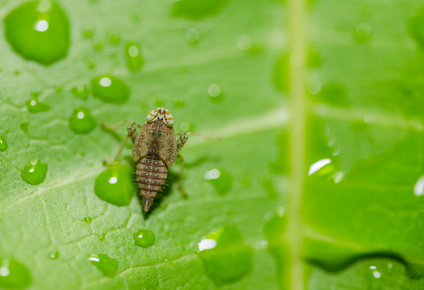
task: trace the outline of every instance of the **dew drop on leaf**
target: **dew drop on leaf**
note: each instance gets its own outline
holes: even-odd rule
[[[186,38],[189,43],[194,43],[198,42],[199,38],[200,38],[200,34],[198,30],[194,28],[189,28],[186,33]]]
[[[4,152],[5,151],[8,149],[8,144],[6,140],[2,137],[0,137],[0,151]]]
[[[31,276],[29,270],[21,263],[13,259],[0,259],[0,288],[5,289],[21,289],[27,287],[31,284]]]
[[[100,241],[104,241],[106,237],[106,233],[102,233],[104,234],[98,234],[98,237]]]
[[[113,32],[113,31],[108,33],[108,39],[111,44],[115,44],[115,45],[119,43],[120,41],[120,34],[117,32]]]
[[[222,102],[223,98],[223,96],[221,88],[218,84],[211,84],[208,88],[208,94],[212,102],[218,103]]]
[[[98,270],[102,272],[103,275],[109,277],[113,277],[116,275],[118,267],[118,261],[104,254],[92,254],[89,259],[89,260]]]
[[[73,94],[75,96],[84,100],[86,100],[87,99],[89,94],[89,90],[87,86],[82,84],[81,84],[72,88],[71,91]]]
[[[24,133],[28,133],[29,124],[28,122],[24,122],[19,125],[21,129]]]
[[[26,104],[27,108],[30,113],[46,112],[46,111],[50,110],[50,106],[49,105],[38,101],[34,98],[30,99],[26,102]]]
[[[149,247],[153,245],[155,241],[155,237],[154,233],[148,230],[144,230],[140,229],[134,234],[133,235],[135,245],[145,248]]]
[[[70,39],[70,31],[68,18],[63,10],[56,2],[50,1],[31,1],[21,5],[9,13],[5,18],[5,34],[7,39],[15,51],[26,59],[33,60],[42,64],[47,65],[51,64],[66,56],[69,47]]]
[[[91,224],[92,220],[92,218],[90,217],[84,217],[83,220],[86,224]]]
[[[95,50],[99,50],[103,49],[104,45],[104,42],[100,40],[97,40],[93,42],[93,47]]]
[[[210,234],[205,237],[198,243],[199,251],[199,257],[204,264],[206,275],[218,286],[235,282],[246,276],[253,269],[253,249],[249,246],[243,244],[243,238],[241,233],[237,227],[229,225],[222,228],[217,231]]]
[[[357,25],[355,30],[356,32],[356,34],[359,38],[359,40],[363,39],[363,40],[367,39],[371,36],[372,32],[372,28],[371,27],[368,23],[362,22]]]
[[[53,251],[55,252],[52,252],[49,254],[49,258],[53,260],[53,259],[57,259],[59,256],[59,252],[57,251]]]
[[[140,70],[143,64],[143,60],[141,56],[141,53],[140,48],[138,44],[133,42],[128,42],[126,45],[126,56],[127,66],[129,70],[134,71]]]
[[[84,28],[82,31],[82,36],[86,38],[89,38],[93,37],[94,33],[94,30],[90,28]]]
[[[92,92],[95,97],[106,103],[122,104],[128,101],[130,93],[129,87],[120,79],[110,75],[106,75],[102,76],[93,78],[91,82],[92,88]]]
[[[44,182],[48,169],[48,165],[38,160],[35,161],[29,162],[25,165],[25,166],[21,171],[21,178],[26,182],[29,184],[34,185],[38,185]]]
[[[134,184],[132,180],[131,171],[126,165],[120,164],[112,164],[105,170],[96,178],[95,183],[94,191],[97,196],[101,199],[112,204],[119,206],[124,206],[129,205],[134,194],[135,188]]]
[[[206,172],[204,178],[208,181],[213,185],[215,189],[218,194],[223,196],[227,195],[230,191],[232,187],[233,183],[233,179],[231,175],[226,171],[222,169],[216,169],[216,168],[210,170]]]
[[[253,43],[250,37],[246,35],[241,35],[238,39],[236,44],[239,49],[245,51],[251,50]]]
[[[94,130],[97,124],[96,120],[94,118],[91,113],[87,108],[83,107],[78,107],[80,108],[75,109],[72,114],[69,120],[69,126],[74,133],[79,134],[86,134]]]
[[[187,122],[182,122],[179,127],[180,131],[183,132],[193,132],[193,125],[191,123]]]
[[[279,195],[273,184],[271,177],[269,174],[265,174],[261,176],[260,181],[260,182],[268,194],[268,198],[273,199],[277,199]]]

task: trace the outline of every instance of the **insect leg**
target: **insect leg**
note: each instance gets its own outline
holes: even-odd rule
[[[179,152],[182,148],[186,142],[188,138],[188,135],[184,133],[183,132],[177,141],[177,152]]]
[[[101,127],[106,129],[114,131],[115,130],[124,125],[129,123],[136,126],[140,128],[143,126],[131,120],[125,120],[113,125],[109,125],[105,123],[101,123]]]
[[[184,190],[182,181],[183,181],[184,163],[182,156],[179,153],[177,156],[180,160],[181,165],[180,166],[180,171],[178,179],[178,187],[183,197],[184,198],[188,198],[188,195],[185,190]]]
[[[128,133],[127,137],[128,135],[131,139],[133,144],[135,141],[135,139],[137,135],[136,129],[135,129],[134,125],[130,125],[127,129]]]

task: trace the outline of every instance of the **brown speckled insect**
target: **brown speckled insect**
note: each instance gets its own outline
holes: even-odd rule
[[[114,130],[126,123],[132,123],[128,128],[128,134],[122,144],[114,160],[118,160],[120,154],[129,137],[133,143],[132,158],[137,162],[136,171],[137,182],[139,190],[139,194],[142,199],[142,205],[145,212],[149,212],[154,200],[165,184],[168,172],[168,167],[174,166],[177,156],[181,161],[181,170],[178,182],[179,188],[184,197],[188,196],[182,188],[182,180],[183,162],[182,158],[178,153],[186,142],[188,138],[187,133],[182,133],[179,139],[176,141],[176,134],[173,129],[173,117],[165,107],[160,107],[148,113],[146,123],[141,125],[129,120],[121,122],[113,126],[102,124],[103,127]],[[135,126],[139,127],[140,130],[137,135]]]

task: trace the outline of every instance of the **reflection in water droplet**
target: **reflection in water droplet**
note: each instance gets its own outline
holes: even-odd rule
[[[356,32],[358,36],[364,39],[367,38],[371,36],[372,30],[371,26],[367,23],[359,23],[356,27]]]
[[[97,125],[96,121],[89,110],[87,108],[83,107],[78,107],[80,108],[75,109],[72,114],[69,120],[69,126],[74,133],[79,134],[86,134],[94,130]]]
[[[133,233],[133,237],[135,245],[145,248],[149,247],[153,245],[155,241],[155,237],[154,233],[148,230],[143,230],[141,229],[134,234]]]
[[[55,62],[64,57],[67,53],[70,41],[69,22],[66,15],[62,9],[56,2],[44,1],[30,1],[18,7],[9,13],[5,19],[5,34],[7,39],[15,51],[25,58],[47,65]]]
[[[237,47],[242,50],[245,51],[247,51],[252,48],[253,43],[250,37],[246,35],[242,35],[238,38],[237,43]]]
[[[227,195],[230,191],[232,187],[233,183],[233,179],[231,175],[229,173],[222,169],[211,169],[205,173],[205,179],[209,181],[214,187],[217,193],[222,196]]]
[[[85,223],[90,224],[91,224],[92,220],[92,218],[90,217],[84,217],[83,220]]]
[[[94,78],[93,78],[91,82],[92,88],[92,92],[95,97],[106,103],[122,104],[128,101],[130,93],[129,87],[121,80],[113,76],[109,75],[106,75]]]
[[[250,247],[243,244],[243,238],[241,233],[236,226],[226,226],[219,230],[206,236],[198,243],[199,249],[199,257],[202,261],[205,267],[206,275],[218,286],[235,282],[243,278],[252,270],[253,264],[253,249]]]
[[[126,44],[126,52],[127,66],[131,71],[135,71],[139,70],[142,66],[143,64],[143,60],[141,56],[140,48],[138,44],[133,42],[130,42]]]
[[[88,98],[89,92],[88,87],[85,85],[81,84],[72,88],[71,91],[74,95],[75,96],[84,100],[86,100]]]
[[[191,43],[195,43],[199,40],[200,36],[200,34],[198,30],[194,28],[189,28],[186,33],[186,37],[187,41]]]
[[[312,164],[309,169],[308,175],[312,175],[313,174],[322,168],[326,165],[331,163],[331,159],[326,158],[318,161]]]
[[[101,199],[112,204],[119,206],[124,206],[129,205],[134,194],[135,188],[132,179],[131,170],[126,166],[122,164],[112,164],[96,178],[95,183],[94,191],[97,196]]]
[[[99,234],[98,237],[100,241],[104,241],[106,237],[106,233],[102,233],[104,234]]]
[[[421,176],[416,183],[414,187],[414,194],[417,196],[423,195],[424,191],[424,176]]]
[[[104,254],[92,254],[89,259],[89,260],[97,269],[101,271],[103,275],[109,277],[113,277],[116,275],[118,267],[118,261]]]
[[[56,252],[52,252],[49,254],[49,258],[52,259],[57,259],[59,256],[59,252],[55,251]]]
[[[48,165],[38,160],[35,161],[27,163],[23,169],[21,171],[21,178],[27,183],[33,185],[38,185],[44,182],[48,168]]]
[[[213,102],[218,103],[222,101],[223,100],[223,96],[220,85],[215,84],[211,84],[208,88],[208,93],[210,97],[210,98]]]
[[[28,287],[31,283],[31,276],[29,271],[26,266],[19,262],[13,259],[0,259],[0,288],[7,289],[20,289]]]
[[[8,148],[8,144],[4,138],[0,137],[0,151],[3,152],[7,150]]]
[[[173,13],[176,16],[180,16],[192,19],[199,19],[215,14],[221,10],[230,0],[204,0],[200,1],[196,0],[179,0],[174,2]]]
[[[29,99],[26,103],[27,108],[30,113],[46,112],[46,111],[50,110],[50,106],[47,104],[40,102],[35,99]]]

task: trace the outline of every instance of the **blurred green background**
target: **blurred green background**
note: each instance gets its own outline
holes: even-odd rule
[[[1,25],[0,66],[0,289],[420,289],[424,287],[423,212],[424,175],[423,164],[424,9],[419,1],[347,1],[323,0],[307,1],[247,0],[112,1],[106,0],[51,1],[0,1]],[[169,185],[151,213],[143,215],[132,179],[131,145],[127,144],[119,165],[105,167],[102,162],[114,156],[126,131],[124,127],[114,132],[102,129],[100,122],[112,124],[129,118],[143,124],[148,112],[164,105],[175,118],[175,132],[191,131],[208,136],[219,137],[218,141],[191,136],[181,153],[186,161],[184,184],[190,198],[182,199],[175,183],[180,165],[171,168]]]

